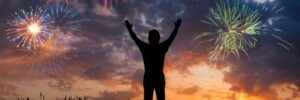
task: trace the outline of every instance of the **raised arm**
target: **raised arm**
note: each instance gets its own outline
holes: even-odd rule
[[[140,40],[133,31],[132,28],[133,24],[131,23],[127,20],[125,21],[125,25],[127,29],[128,30],[131,37],[139,47],[144,44],[146,44],[146,43]]]
[[[169,38],[163,42],[163,44],[169,47],[171,45],[177,34],[180,26],[181,24],[182,19],[181,21],[181,19],[177,19],[176,23],[175,21],[174,23],[175,27],[171,34]]]

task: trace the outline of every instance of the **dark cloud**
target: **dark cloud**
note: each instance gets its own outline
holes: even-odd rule
[[[116,70],[110,67],[94,67],[96,68],[92,68],[88,70],[84,73],[83,72],[83,77],[85,77],[91,80],[107,80],[114,76],[115,71]]]
[[[300,69],[298,66],[300,66],[300,55],[294,54],[300,51],[288,51],[282,48],[275,44],[266,43],[262,43],[260,47],[257,48],[251,52],[251,59],[243,59],[238,62],[234,62],[231,66],[231,70],[225,74],[225,81],[229,82],[232,86],[231,90],[238,91],[243,91],[255,95],[276,95],[274,90],[272,89],[272,85],[281,84],[292,84],[298,87],[300,86],[300,82],[298,77],[300,77],[299,71]],[[299,92],[297,89],[296,93]]]

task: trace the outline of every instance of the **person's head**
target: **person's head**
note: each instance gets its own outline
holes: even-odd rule
[[[148,40],[150,44],[159,44],[160,36],[159,32],[156,30],[154,29],[149,31]]]

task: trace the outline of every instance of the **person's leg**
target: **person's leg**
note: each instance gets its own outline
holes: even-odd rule
[[[165,79],[163,74],[160,78],[159,80],[158,78],[157,84],[155,86],[155,90],[157,98],[157,100],[165,100]]]
[[[146,78],[148,77],[144,76],[143,87],[144,85],[144,100],[152,100],[153,97],[154,87],[152,83],[151,78]]]

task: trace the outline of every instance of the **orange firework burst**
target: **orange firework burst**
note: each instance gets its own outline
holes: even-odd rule
[[[26,10],[22,10],[19,12],[15,12],[13,16],[14,16],[14,19],[8,21],[8,25],[11,27],[5,31],[8,35],[7,39],[8,39],[13,42],[18,42],[17,47],[24,47],[28,49],[36,49],[41,45],[42,45],[45,40],[49,38],[51,26],[49,21],[49,16],[50,15],[46,14],[46,11],[40,8],[33,9],[31,8],[29,12],[24,11]]]

